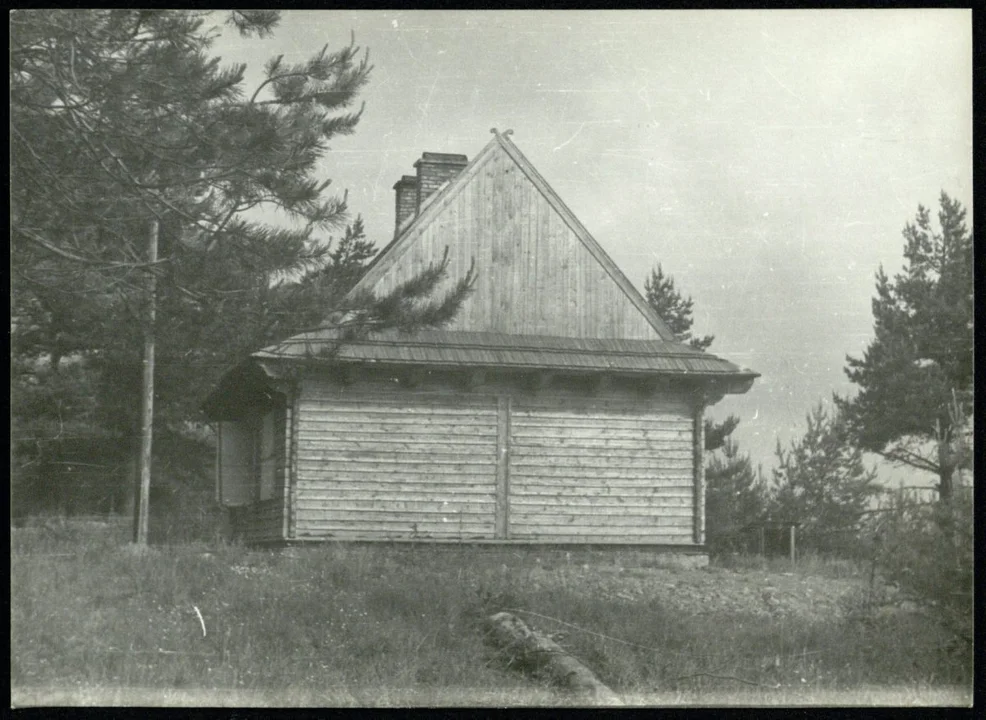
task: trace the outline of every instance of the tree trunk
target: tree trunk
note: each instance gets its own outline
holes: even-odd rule
[[[939,499],[943,502],[947,502],[951,499],[953,492],[953,483],[954,465],[951,459],[951,455],[950,451],[948,433],[940,435],[937,441],[937,447],[939,471]]]
[[[523,621],[511,613],[501,612],[487,618],[487,639],[509,654],[510,659],[520,667],[538,675],[546,676],[557,684],[587,697],[599,704],[612,705],[622,705],[620,698],[609,688],[596,678],[590,670],[551,639],[527,627]]]
[[[155,341],[154,327],[156,316],[156,277],[153,266],[148,275],[147,311],[144,348],[141,403],[141,438],[139,460],[139,477],[136,489],[135,509],[134,542],[138,545],[146,545],[148,538],[149,510],[149,499],[151,475],[154,379]],[[159,222],[155,217],[150,221],[148,240],[148,262],[154,264],[157,260]]]

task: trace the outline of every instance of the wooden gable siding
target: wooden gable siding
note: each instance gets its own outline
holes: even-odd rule
[[[297,407],[291,533],[295,539],[422,540],[512,542],[694,544],[696,512],[694,430],[694,411],[687,396],[677,392],[642,400],[628,384],[599,391],[588,386],[552,388],[533,393],[516,384],[491,381],[466,393],[437,373],[417,387],[359,380],[347,385],[313,378],[305,380]]]
[[[376,269],[377,280],[368,273],[368,281],[378,295],[387,292],[441,258],[446,246],[449,251],[449,282],[464,276],[474,258],[478,275],[476,289],[447,329],[515,334],[601,338],[658,339],[662,336],[606,268],[593,255],[569,223],[502,147],[496,144],[470,167],[464,181],[434,201],[440,204],[432,218],[390,250],[395,256],[389,266]]]

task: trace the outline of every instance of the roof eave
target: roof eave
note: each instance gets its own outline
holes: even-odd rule
[[[728,379],[729,383],[724,389],[727,394],[741,394],[747,392],[761,374],[744,368],[736,371],[696,371],[663,369],[659,370],[623,368],[582,368],[566,365],[546,363],[506,363],[496,364],[485,361],[436,362],[411,359],[391,359],[381,360],[375,358],[281,355],[260,351],[250,356],[262,365],[264,369],[272,378],[280,374],[268,363],[312,363],[328,365],[333,363],[364,364],[381,367],[392,366],[426,366],[444,370],[452,370],[465,368],[495,370],[530,370],[561,371],[572,374],[587,374],[610,373],[614,375],[629,376],[671,377],[679,379],[719,380]]]

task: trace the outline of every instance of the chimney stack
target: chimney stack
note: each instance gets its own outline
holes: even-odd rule
[[[418,181],[417,176],[405,175],[393,186],[396,196],[395,235],[399,232],[400,228],[408,219],[413,217],[417,214],[418,204],[417,198],[418,192]]]
[[[431,195],[445,182],[457,176],[468,163],[466,155],[424,152],[420,160],[413,163],[417,171],[417,211],[419,212],[425,200]]]
[[[416,176],[404,175],[394,186],[396,197],[395,236],[401,229],[408,221],[419,213],[424,202],[446,182],[456,177],[468,163],[468,156],[457,154],[424,152],[419,160],[414,163],[417,172]]]

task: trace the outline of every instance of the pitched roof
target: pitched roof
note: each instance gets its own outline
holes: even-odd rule
[[[370,338],[340,341],[341,332],[334,328],[326,328],[297,336],[253,354],[258,360],[296,360],[315,357],[322,348],[336,351],[333,361],[452,367],[493,367],[522,370],[526,369],[593,372],[606,371],[622,374],[654,374],[699,377],[729,377],[733,379],[753,379],[759,375],[713,355],[680,343],[661,340],[642,340],[523,336],[496,333],[437,330],[422,330],[412,335],[390,330],[374,333]]]
[[[520,190],[543,199],[537,207],[538,220],[550,219],[553,242],[562,235],[566,244],[549,246],[553,252],[568,251],[589,268],[578,271],[605,287],[609,302],[619,305],[617,319],[638,334],[616,338],[604,318],[596,318],[598,336],[583,333],[513,331],[505,332],[475,322],[442,330],[424,330],[412,335],[391,331],[377,332],[365,338],[340,342],[340,331],[330,324],[314,332],[304,333],[253,354],[257,360],[300,360],[319,356],[321,349],[331,350],[335,361],[371,362],[450,367],[491,367],[684,376],[752,381],[759,374],[675,341],[672,332],[507,135],[494,131],[494,137],[458,174],[425,200],[418,213],[376,257],[350,294],[368,290],[380,292],[381,281],[397,268],[411,276],[414,264],[402,259],[410,252],[418,252],[417,263],[428,258],[450,239],[460,243],[499,244],[498,250],[521,258],[531,251],[522,226],[517,240],[504,243],[499,224],[465,224],[456,235],[448,233],[449,216],[443,217],[438,229],[446,233],[421,250],[423,232],[431,232],[444,211],[456,202],[460,212],[467,202],[506,192],[506,174],[517,167],[529,183]],[[496,161],[486,173],[495,180],[469,190],[473,195],[459,197],[485,166]],[[506,292],[508,312],[522,312],[530,297],[511,297]],[[487,280],[487,294],[506,294],[494,277]],[[514,274],[531,286],[540,276],[528,267],[528,275]],[[539,298],[546,306],[561,302],[547,290]],[[522,217],[530,205],[517,207],[505,217]],[[541,259],[547,265],[559,264],[559,258],[549,253]],[[582,299],[569,284],[566,297]],[[514,174],[512,188],[520,187],[521,176]],[[490,262],[492,276],[497,271],[496,262]],[[526,231],[533,237],[534,219]]]

